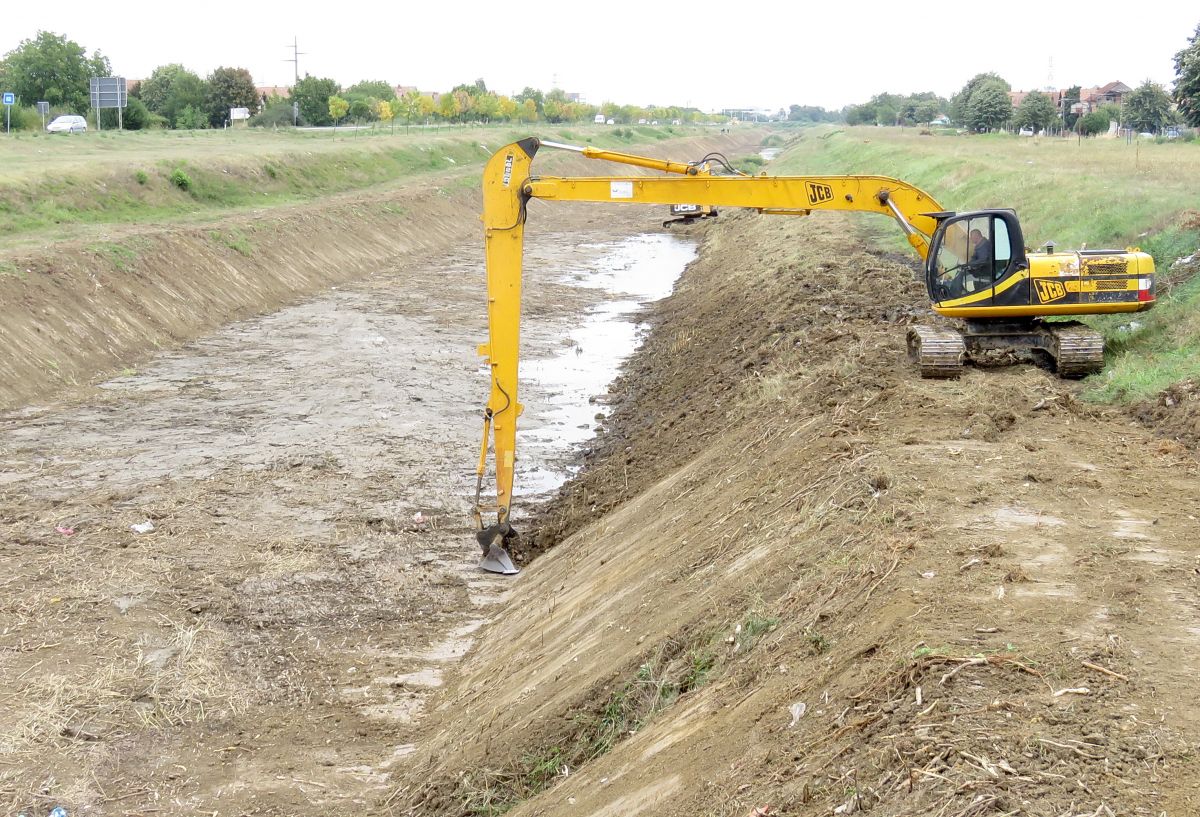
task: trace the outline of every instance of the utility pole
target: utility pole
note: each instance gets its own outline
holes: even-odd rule
[[[306,56],[307,52],[298,52],[298,41],[294,36],[294,40],[290,47],[293,52],[293,58],[283,60],[294,64],[294,83],[298,83],[299,78],[298,67],[298,58],[301,54]]]

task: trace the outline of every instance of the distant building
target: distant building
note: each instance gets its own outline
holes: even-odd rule
[[[1125,97],[1133,91],[1130,87],[1119,81],[1115,81],[1098,88],[1092,88],[1082,89],[1080,95],[1080,101],[1088,104],[1091,111],[1105,104],[1122,105]]]
[[[286,98],[290,96],[291,90],[291,86],[260,86],[255,89],[259,98],[265,101],[273,97]]]
[[[395,85],[393,89],[397,98],[401,98],[411,92],[420,92],[416,86],[399,85]]]
[[[1112,104],[1121,105],[1132,89],[1120,81],[1115,81],[1102,86],[1081,88],[1079,100],[1073,102],[1066,111],[1078,115],[1083,115],[1095,110],[1103,105]],[[1066,105],[1065,89],[1044,89],[1040,91],[1049,97],[1061,116]],[[1014,107],[1018,107],[1031,92],[1027,91],[1010,91],[1008,95]]]

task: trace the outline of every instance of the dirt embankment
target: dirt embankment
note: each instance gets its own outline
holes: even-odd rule
[[[176,347],[229,322],[268,311],[335,284],[360,278],[383,263],[424,256],[479,236],[476,170],[447,171],[441,183],[424,180],[398,189],[366,190],[304,205],[276,207],[199,226],[118,226],[101,239],[52,245],[42,251],[15,256],[0,272],[0,301],[5,314],[0,326],[0,410],[92,383],[105,374],[135,367],[155,352]],[[692,137],[630,148],[645,155],[689,159],[713,150],[746,149],[757,141],[755,132],[727,137]],[[541,172],[597,173],[597,163],[546,150],[536,165]]]
[[[1032,367],[970,372],[958,382],[921,381],[905,361],[902,322],[924,302],[908,265],[855,248],[849,218],[767,219],[737,215],[707,229],[706,248],[659,314],[646,345],[616,389],[617,409],[586,473],[566,490],[547,519],[547,541],[575,531],[532,565],[440,701],[429,734],[388,803],[401,813],[445,816],[511,811],[517,815],[939,815],[1189,814],[1197,810],[1199,716],[1191,697],[1200,661],[1196,461],[1120,414],[1087,408],[1072,396],[1078,387]]]
[[[226,323],[266,311],[339,282],[351,280],[379,267],[381,260],[430,253],[471,236],[476,229],[474,201],[465,190],[451,196],[427,187],[330,207],[303,207],[225,220],[216,225],[115,233],[112,241],[71,246],[16,260],[20,273],[0,277],[0,302],[6,306],[0,333],[0,409],[92,382],[98,374],[135,366],[156,350],[174,347]]]
[[[27,274],[19,309],[33,338],[37,314],[90,311],[78,337],[101,350],[54,339],[82,373],[70,396],[0,414],[0,812],[44,814],[57,804],[82,815],[213,814],[321,815],[374,808],[414,750],[426,699],[469,646],[481,620],[502,601],[507,581],[479,573],[467,516],[486,382],[474,346],[485,337],[482,249],[470,191],[459,198],[415,191],[264,214],[262,220],[236,219],[211,227],[140,231],[148,247],[188,247],[212,241],[253,242],[251,254],[202,251],[192,266],[163,251],[141,254],[123,269],[84,247],[55,248],[74,273]],[[659,225],[656,209],[532,206],[523,340],[528,358],[559,353],[570,328],[602,294],[562,282],[598,270],[606,248]],[[138,368],[101,383],[96,366],[129,364],[126,356],[104,357],[134,319],[160,314],[163,323],[127,338]],[[551,426],[546,387],[526,382],[526,426]],[[354,270],[327,271],[349,253],[372,273],[306,300],[304,287],[323,287]],[[206,332],[207,324],[287,300],[286,308]],[[306,261],[277,271],[264,261],[307,242]],[[660,153],[693,157],[729,141],[657,146]],[[371,261],[342,244],[361,236],[381,254]],[[523,466],[548,470],[562,466],[525,450]],[[10,349],[0,349],[7,367],[23,366]],[[151,342],[184,347],[153,355]],[[133,230],[113,238],[112,246],[127,246]]]

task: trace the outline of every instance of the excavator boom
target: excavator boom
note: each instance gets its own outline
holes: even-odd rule
[[[483,216],[487,275],[489,339],[478,349],[490,370],[491,390],[484,411],[484,434],[478,463],[474,515],[478,541],[484,553],[483,569],[501,573],[516,573],[503,544],[514,535],[510,519],[516,451],[516,422],[523,408],[518,399],[518,366],[523,242],[527,200],[532,198],[629,204],[668,204],[683,201],[756,209],[770,214],[807,215],[816,210],[853,210],[879,213],[896,219],[921,257],[926,257],[940,207],[928,194],[900,180],[879,176],[816,176],[808,177],[714,176],[705,164],[681,163],[592,148],[563,145],[528,138],[501,148],[488,162],[483,173]],[[590,158],[662,171],[667,176],[597,177],[586,178],[536,177],[531,172],[533,158],[540,146],[568,149]],[[482,493],[490,439],[494,450],[496,502],[484,504]],[[495,524],[484,524],[486,513],[495,513]]]
[[[1027,253],[1020,225],[1012,210],[988,210],[966,213],[945,212],[929,194],[899,179],[873,175],[823,176],[746,176],[713,154],[732,174],[714,175],[707,161],[684,163],[527,138],[498,150],[487,163],[483,176],[484,224],[487,272],[489,341],[479,348],[490,370],[491,390],[484,412],[484,432],[478,465],[474,519],[486,571],[517,573],[504,546],[514,535],[510,522],[516,447],[516,423],[522,407],[518,399],[518,364],[523,240],[528,200],[608,202],[618,204],[696,205],[748,208],[767,214],[804,216],[820,210],[871,212],[894,218],[925,265],[926,284],[935,312],[947,317],[968,319],[965,333],[917,326],[909,330],[909,350],[925,377],[957,377],[965,361],[1012,353],[1049,355],[1061,376],[1085,376],[1103,366],[1103,337],[1090,328],[1069,322],[1039,323],[1040,316],[1139,312],[1154,305],[1154,264],[1148,255],[1135,250]],[[530,170],[539,146],[566,149],[586,157],[659,171],[667,175],[572,177],[536,176]],[[486,505],[481,501],[490,439],[495,450],[496,502]],[[484,524],[484,513],[495,513],[495,524]]]

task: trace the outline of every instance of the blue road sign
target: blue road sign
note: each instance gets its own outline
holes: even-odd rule
[[[14,93],[10,92],[5,92],[3,95],[3,104],[11,106],[15,103],[15,97]]]

